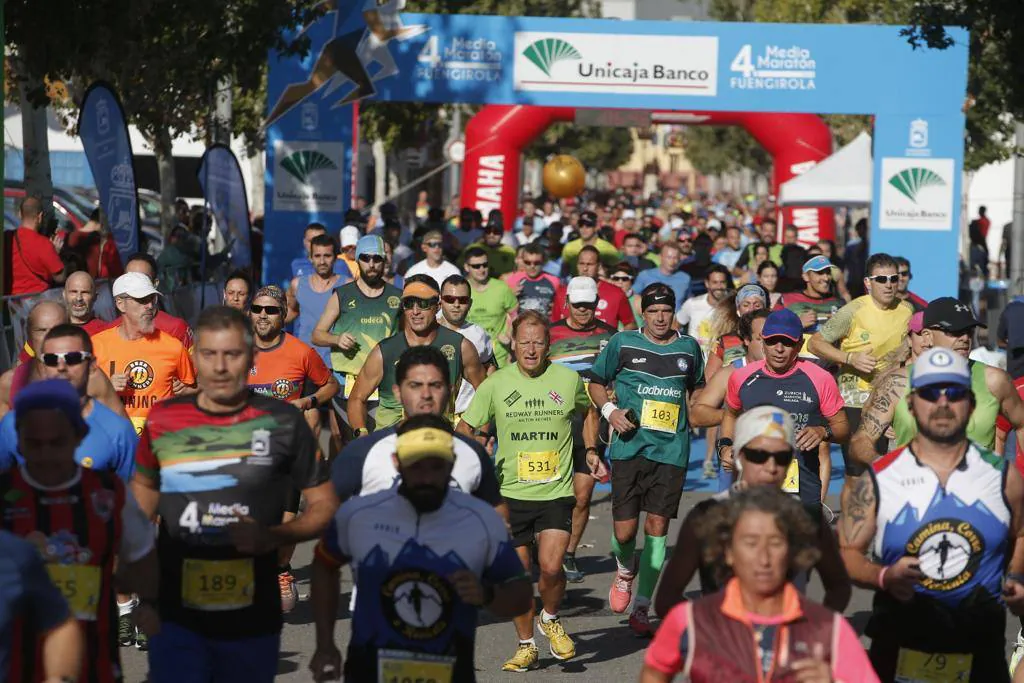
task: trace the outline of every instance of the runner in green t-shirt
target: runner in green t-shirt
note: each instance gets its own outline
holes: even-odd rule
[[[471,287],[472,306],[467,317],[468,322],[477,324],[487,332],[493,343],[495,359],[498,368],[504,368],[509,363],[508,342],[509,314],[518,307],[518,300],[508,285],[502,281],[491,277],[490,260],[486,251],[478,246],[470,246],[465,253],[465,271]]]
[[[646,512],[644,549],[640,560],[638,593],[628,623],[637,635],[651,635],[648,608],[664,561],[669,520],[676,517],[690,453],[687,394],[704,385],[704,357],[696,340],[671,329],[676,306],[673,290],[662,283],[653,283],[641,293],[644,326],[641,330],[618,332],[599,355],[591,370],[590,396],[615,431],[609,450],[612,467],[613,552],[619,567],[609,594],[612,612],[624,613],[631,603],[635,569],[634,554],[640,511]],[[617,404],[610,400],[609,386],[613,388]]]
[[[565,632],[556,615],[567,583],[561,566],[571,532],[571,521],[575,500],[573,494],[572,414],[586,414],[591,405],[579,373],[548,360],[549,339],[548,323],[538,312],[526,311],[513,323],[513,346],[517,359],[516,363],[494,373],[480,385],[457,430],[488,440],[490,422],[495,422],[497,439],[496,468],[503,498],[508,504],[511,539],[528,573],[532,565],[531,548],[537,535],[540,578],[538,586],[544,608],[537,625],[549,639],[551,655],[563,661],[576,656],[575,644]],[[504,671],[522,672],[538,666],[539,653],[533,637],[534,608],[514,620],[520,642],[514,655],[502,666]],[[588,451],[588,465],[596,473],[599,461],[596,451]]]
[[[375,345],[398,330],[401,290],[384,281],[385,255],[383,239],[375,236],[364,236],[356,246],[356,260],[359,271],[359,278],[334,290],[311,336],[311,340],[316,346],[327,347],[331,350],[331,365],[343,390],[331,400],[334,409],[331,437],[338,440],[337,447],[341,445],[340,423],[348,424],[348,399],[358,373]],[[375,412],[378,396],[372,395],[367,408],[372,416]]]
[[[429,345],[439,348],[451,365],[452,401],[457,394],[460,377],[476,388],[483,381],[485,374],[474,344],[459,333],[444,328],[438,323],[439,295],[436,283],[430,275],[414,275],[406,279],[401,298],[403,322],[398,332],[382,341],[370,352],[352,387],[348,403],[348,415],[353,434],[358,437],[366,433],[370,422],[366,404],[369,398],[379,390],[380,402],[375,421],[377,429],[392,426],[402,419],[403,414],[394,379],[394,366],[402,352],[409,347]]]

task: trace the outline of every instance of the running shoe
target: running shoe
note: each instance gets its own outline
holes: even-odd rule
[[[717,468],[712,460],[704,462],[703,471],[703,478],[707,480],[711,479],[715,479],[718,477],[718,473]]]
[[[298,598],[298,593],[294,583],[294,578],[288,570],[279,573],[279,584],[281,596],[282,613],[288,613],[294,609]]]
[[[550,652],[552,656],[559,660],[568,660],[576,656],[576,652],[575,643],[566,633],[559,620],[555,619],[546,623],[539,616],[537,620],[539,628],[549,640],[550,648]]]
[[[1009,667],[1011,677],[1013,676],[1022,659],[1024,659],[1024,633],[1019,629],[1017,636],[1016,642],[1013,649],[1010,660]]]
[[[118,621],[118,639],[121,647],[130,647],[136,643],[136,629],[131,614],[120,615]]]
[[[502,671],[523,673],[536,668],[539,664],[539,649],[535,644],[527,643],[520,643],[514,655],[503,664]]]
[[[637,637],[649,637],[653,636],[653,631],[650,624],[650,619],[648,607],[636,607],[630,615],[628,624],[630,628]]]
[[[566,554],[563,560],[562,566],[567,582],[572,583],[582,583],[585,575],[578,567],[576,563],[575,556]]]
[[[148,636],[144,632],[139,629],[136,629],[135,634],[135,646],[138,650],[143,651],[148,651]]]
[[[625,573],[618,569],[609,592],[609,603],[611,610],[615,613],[620,614],[625,612],[629,606],[632,598],[632,585],[635,577],[635,573]]]

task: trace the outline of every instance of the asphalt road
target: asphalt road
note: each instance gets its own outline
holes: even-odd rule
[[[559,681],[635,681],[639,675],[647,640],[636,638],[628,629],[626,615],[615,615],[608,609],[607,595],[616,565],[609,553],[611,514],[609,493],[605,487],[596,492],[590,521],[577,557],[579,567],[588,575],[582,584],[569,584],[561,615],[566,630],[576,640],[578,657],[568,662],[558,662],[548,653],[546,640],[538,632],[537,641],[541,651],[541,667],[526,674],[502,673],[499,667],[515,651],[516,638],[511,622],[497,622],[484,611],[477,633],[476,660],[478,679],[481,683],[530,680]],[[301,600],[296,609],[285,617],[277,680],[289,683],[309,683],[312,679],[307,668],[314,649],[315,633],[309,599],[309,568],[313,545],[305,544],[297,549],[293,565]],[[686,489],[681,501],[678,519],[673,522],[669,530],[670,553],[681,520],[695,504],[709,495],[710,483],[701,481],[700,459],[703,452],[703,441],[695,443]],[[336,641],[344,654],[349,637],[351,618],[348,612],[348,595],[351,590],[351,577],[346,568],[343,576],[342,593],[336,630]],[[121,649],[126,683],[139,683],[147,680],[148,667],[144,654],[132,649]],[[853,599],[845,614],[858,631],[862,631],[870,609],[871,593],[855,588]],[[1012,643],[1017,631],[1017,620],[1011,618],[1007,630],[1007,644]],[[815,578],[808,591],[811,598],[820,599],[823,592]],[[832,491],[837,491],[842,472],[834,471]],[[837,495],[832,495],[828,501],[837,509]],[[689,589],[696,591],[696,580]]]

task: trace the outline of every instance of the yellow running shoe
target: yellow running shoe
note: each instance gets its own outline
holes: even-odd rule
[[[502,666],[502,671],[523,673],[538,666],[539,662],[539,649],[535,644],[527,643],[520,643],[514,655]]]
[[[576,651],[574,642],[566,633],[559,620],[556,619],[546,623],[539,616],[537,620],[539,628],[549,640],[551,654],[558,660],[568,660],[576,656]]]

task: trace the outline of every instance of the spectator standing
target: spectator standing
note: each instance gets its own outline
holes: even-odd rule
[[[688,298],[691,282],[691,276],[678,270],[682,255],[679,244],[675,242],[669,242],[661,246],[660,257],[660,264],[658,269],[650,269],[642,271],[637,276],[632,289],[636,292],[642,292],[650,285],[654,283],[661,283],[666,285],[673,291],[676,301],[680,306]]]
[[[65,277],[63,264],[52,241],[40,233],[45,217],[40,199],[33,197],[25,197],[19,209],[20,225],[13,233],[10,251],[10,263],[11,283],[8,292],[13,295],[35,294],[64,282]]]

